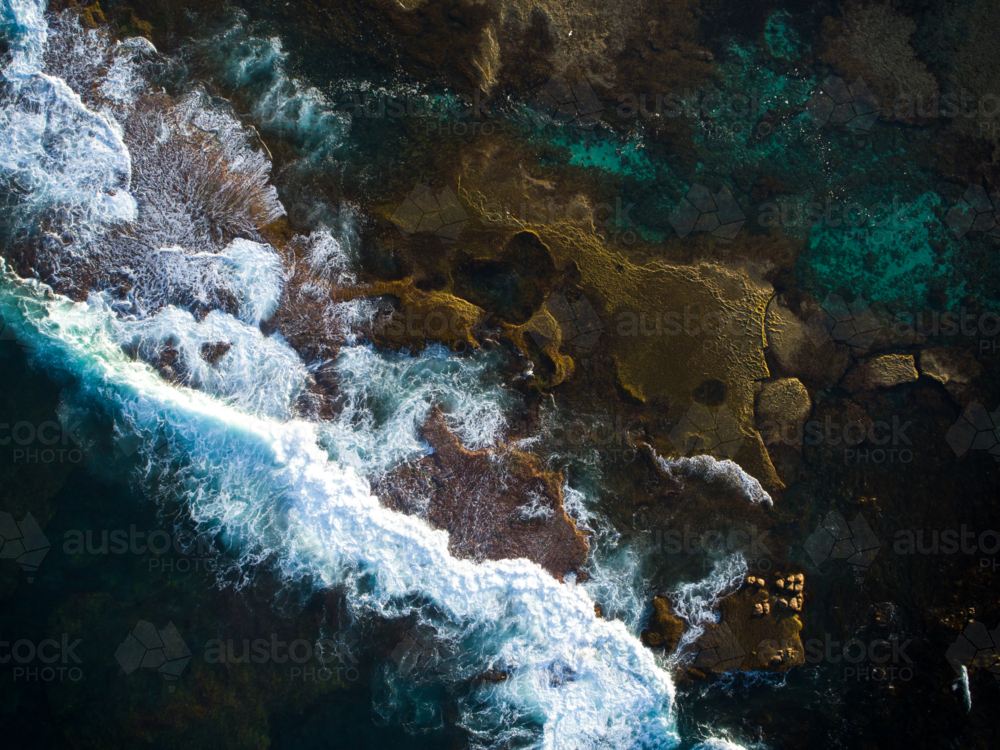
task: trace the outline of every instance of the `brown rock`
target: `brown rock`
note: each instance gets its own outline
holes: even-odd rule
[[[218,342],[216,343],[206,343],[202,345],[200,353],[203,359],[212,366],[224,355],[231,349],[232,345],[227,342]]]
[[[856,367],[846,376],[843,385],[851,393],[878,388],[885,388],[916,381],[919,377],[912,355],[890,354],[874,358]]]
[[[816,388],[828,387],[839,381],[848,367],[850,356],[848,348],[831,340],[827,331],[819,329],[815,322],[806,323],[785,306],[780,298],[776,298],[769,304],[765,318],[765,329],[769,351],[778,366],[779,374],[797,378]],[[802,313],[812,315],[820,308],[817,304]]]
[[[961,406],[966,406],[971,399],[972,383],[982,373],[982,367],[969,350],[959,349],[932,348],[919,352],[919,368],[922,375],[929,377],[941,383],[956,402]]]
[[[909,40],[917,29],[916,23],[886,3],[848,2],[842,8],[840,18],[827,18],[824,24],[825,48],[822,56],[824,61],[832,64],[850,85],[859,76],[870,86],[872,98],[887,118],[913,121],[918,115],[917,103],[926,109],[927,103],[937,101],[939,89],[936,79],[919,58]]]
[[[785,599],[778,600],[775,608],[759,600],[763,592],[752,586],[747,586],[724,598],[719,604],[720,622],[706,625],[704,632],[693,645],[694,668],[703,672],[716,673],[737,670],[767,670],[782,671],[805,662],[803,645],[799,636],[802,626],[799,615],[789,607]],[[778,579],[776,585],[783,583],[790,577],[786,576]],[[795,597],[796,603],[801,610],[802,597]]]
[[[457,556],[479,560],[524,558],[536,562],[560,580],[568,573],[581,574],[589,549],[585,536],[568,516],[562,504],[561,475],[547,471],[536,457],[511,448],[475,451],[466,450],[448,429],[441,414],[435,411],[422,430],[423,437],[435,448],[435,453],[399,468],[376,485],[376,492],[383,504],[395,510],[420,515],[435,527],[449,531],[451,552]]]
[[[168,343],[148,361],[160,374],[166,380],[172,383],[182,385],[187,382],[188,375],[179,351],[172,343]]]
[[[683,622],[673,614],[669,601],[661,596],[653,599],[653,607],[654,611],[647,630],[643,631],[641,636],[644,643],[649,647],[662,648],[671,653],[677,646],[685,628]]]
[[[808,417],[812,409],[812,402],[808,392],[803,384],[795,378],[784,378],[764,382],[757,398],[755,410],[759,432],[766,445],[782,442],[782,436],[798,436],[794,439],[801,441],[801,432],[798,428]]]

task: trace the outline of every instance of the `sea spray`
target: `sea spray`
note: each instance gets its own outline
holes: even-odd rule
[[[316,168],[342,144],[350,126],[348,120],[320,90],[301,81],[288,73],[288,54],[277,37],[261,38],[248,33],[244,20],[240,19],[218,37],[196,47],[196,51],[210,59],[213,73],[218,73],[222,83],[248,99],[254,116],[264,130],[293,143],[302,154],[306,164]]]
[[[772,499],[763,488],[757,479],[748,474],[731,459],[719,460],[711,456],[705,455],[671,458],[663,458],[657,455],[656,459],[661,468],[669,475],[694,476],[709,484],[716,484],[737,491],[748,500],[756,504],[774,505]]]
[[[735,743],[727,739],[721,738],[711,738],[693,747],[692,750],[747,750],[743,746]]]
[[[64,80],[42,73],[48,32],[43,16],[44,4],[33,0],[11,0],[0,5],[0,28],[9,46],[2,75],[5,84],[0,97],[4,110],[0,122],[0,183],[16,187],[17,201],[4,207],[6,221],[15,233],[31,229],[41,212],[62,212],[63,234],[82,235],[111,222],[129,221],[136,216],[136,203],[130,192],[131,159],[118,122],[102,113],[89,110]]]
[[[334,464],[318,445],[317,426],[297,421],[280,422],[249,416],[206,394],[165,384],[148,366],[126,359],[113,334],[110,313],[61,298],[35,282],[24,282],[5,270],[0,287],[0,313],[21,339],[34,346],[38,364],[71,374],[94,409],[106,408],[142,440],[142,451],[152,460],[155,447],[179,468],[192,520],[202,529],[222,527],[251,565],[267,555],[291,575],[313,574],[325,585],[342,587],[359,617],[372,612],[391,617],[415,614],[447,638],[471,638],[476,647],[462,664],[461,677],[467,682],[481,671],[501,670],[508,679],[469,688],[472,696],[460,721],[473,732],[487,732],[495,741],[531,730],[537,747],[672,747],[677,741],[672,713],[673,684],[623,623],[596,618],[593,602],[582,587],[560,584],[534,563],[519,559],[476,564],[451,557],[446,534],[412,517],[385,510],[371,494],[367,483],[353,469]]]
[[[63,81],[38,74],[46,33],[39,4],[5,5],[4,16],[16,59],[4,75],[31,77],[30,85],[58,94],[32,100],[38,111],[72,114],[50,118],[56,142],[70,143],[78,128],[84,133],[83,164],[69,150],[17,174],[39,177],[25,194],[36,201],[26,214],[36,216],[69,205],[68,248],[53,255],[54,262],[112,248],[131,268],[148,269],[149,286],[133,285],[132,310],[115,308],[104,295],[95,295],[89,304],[74,303],[35,281],[23,281],[1,266],[0,313],[41,368],[71,376],[66,399],[112,419],[120,436],[133,438],[148,471],[169,477],[197,530],[224,539],[232,555],[248,571],[266,560],[297,581],[306,578],[343,589],[356,615],[414,616],[443,642],[465,644],[455,669],[436,678],[466,686],[458,720],[477,745],[498,745],[514,739],[541,747],[673,747],[676,743],[671,679],[621,622],[594,617],[594,603],[582,586],[560,584],[535,564],[521,559],[476,564],[450,556],[447,536],[419,520],[382,509],[359,470],[329,459],[318,426],[293,419],[285,411],[297,392],[295,369],[289,384],[264,383],[274,377],[255,354],[283,342],[259,338],[248,324],[268,315],[270,305],[254,306],[254,299],[274,299],[253,276],[236,273],[237,313],[207,309],[204,320],[175,307],[170,295],[152,294],[162,271],[154,262],[184,257],[178,269],[225,249],[220,228],[245,226],[274,217],[280,208],[266,182],[269,164],[245,146],[244,133],[197,92],[171,110],[152,111],[166,126],[137,131],[135,173],[118,125],[108,114],[95,115]],[[190,365],[183,377],[208,393],[166,381],[148,365],[126,356],[121,343],[152,347],[170,340],[180,344]],[[142,110],[130,87],[146,80],[113,61],[114,85],[91,88],[117,116]],[[489,444],[497,432],[496,408],[482,418],[454,421],[466,444]],[[17,123],[2,152],[18,169],[17,148],[37,146],[44,134],[34,120]],[[194,349],[217,337],[232,345],[216,375],[194,366]],[[451,359],[431,353],[424,366],[446,381]],[[91,240],[122,222],[132,222],[128,232],[101,244]],[[169,140],[179,136],[195,146],[190,161],[170,161],[184,142]],[[195,176],[191,195],[170,178]],[[463,412],[462,394],[455,394],[452,414]],[[503,681],[477,680],[490,672],[504,675]],[[435,386],[435,377],[421,378],[418,387]],[[53,187],[67,191],[49,201]],[[205,292],[197,277],[190,289]],[[243,171],[218,169],[229,162]]]
[[[961,675],[959,681],[962,690],[964,702],[968,711],[971,711],[972,705],[971,690],[970,686],[968,670],[966,665],[961,665]]]
[[[736,552],[717,560],[710,574],[700,581],[682,584],[674,588],[668,595],[675,615],[684,620],[688,627],[685,631],[675,652],[681,660],[686,657],[689,648],[704,632],[704,626],[718,621],[717,605],[722,598],[738,589],[749,569],[742,552]]]
[[[476,450],[493,446],[499,439],[506,424],[504,410],[514,399],[502,387],[494,373],[501,353],[480,352],[459,358],[441,345],[428,346],[418,355],[379,351],[367,344],[343,348],[333,366],[338,382],[339,403],[343,409],[337,419],[323,424],[320,429],[323,444],[333,459],[372,479],[380,477],[404,460],[424,456],[429,449],[419,432],[434,408],[440,409],[449,426],[468,449]]]
[[[265,337],[258,328],[222,312],[213,311],[199,321],[189,312],[171,306],[158,311],[155,315],[140,319],[112,320],[112,327],[119,343],[145,361],[155,362],[168,347],[176,354],[175,371],[185,384],[215,396],[247,413],[286,420],[294,416],[297,397],[306,389],[309,375],[299,356],[279,335]],[[205,348],[222,345],[226,350],[214,363],[205,359]],[[106,298],[94,296],[91,304],[109,307]]]

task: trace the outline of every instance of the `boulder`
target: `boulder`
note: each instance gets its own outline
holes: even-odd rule
[[[653,607],[654,611],[647,629],[642,632],[641,637],[645,645],[655,648],[662,648],[668,653],[675,650],[685,629],[683,621],[674,616],[669,601],[661,596],[653,599]]]
[[[798,425],[807,419],[812,409],[812,403],[808,391],[797,378],[782,378],[764,382],[757,399],[756,412],[758,423],[771,423],[779,425]]]
[[[829,333],[814,321],[806,323],[784,305],[780,298],[775,298],[768,307],[765,319],[765,329],[769,354],[777,366],[778,374],[797,378],[816,388],[828,387],[839,381],[847,369],[850,357],[849,349],[830,338]]]
[[[931,348],[921,351],[918,359],[920,374],[940,382],[960,407],[966,405],[972,400],[973,381],[982,373],[982,368],[970,351],[962,349]]]
[[[845,389],[852,393],[879,388],[887,388],[906,383],[914,382],[919,378],[913,355],[889,354],[876,357],[861,364],[848,373],[843,382]]]

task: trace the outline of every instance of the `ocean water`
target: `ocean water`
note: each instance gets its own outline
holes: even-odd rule
[[[41,2],[3,0],[3,30],[9,50],[4,70],[4,117],[0,127],[0,177],[21,187],[12,218],[16,237],[43,231],[60,239],[45,246],[52,273],[76,299],[18,274],[6,263],[0,267],[0,311],[7,336],[30,354],[31,367],[67,384],[62,397],[64,420],[86,415],[133,455],[132,485],[182,509],[192,527],[219,540],[247,580],[263,567],[280,578],[341,591],[353,618],[415,618],[452,656],[408,676],[387,670],[376,682],[376,693],[395,696],[372,709],[390,722],[400,702],[433,716],[423,692],[428,684],[461,691],[455,722],[476,746],[664,748],[679,744],[673,713],[674,688],[667,670],[635,637],[639,622],[596,618],[589,588],[557,581],[535,564],[524,560],[473,563],[450,556],[445,533],[380,506],[368,483],[402,461],[428,452],[418,430],[434,406],[441,409],[463,443],[472,450],[491,446],[500,435],[511,396],[489,371],[497,359],[488,354],[462,357],[436,347],[416,355],[379,352],[363,344],[345,347],[330,367],[338,379],[343,409],[332,421],[306,423],[297,416],[296,402],[310,381],[308,367],[281,337],[260,332],[279,302],[287,270],[266,242],[226,238],[251,219],[262,225],[284,212],[268,180],[267,158],[247,144],[247,129],[201,92],[165,103],[152,89],[145,61],[157,55],[146,41],[113,45],[98,31],[84,31],[65,17],[47,25]],[[292,135],[311,159],[323,159],[334,131],[318,94],[280,75],[281,45],[242,36],[237,26],[223,44],[232,84],[272,77],[253,92],[259,125]],[[310,261],[343,277],[349,271],[329,235]],[[171,382],[150,365],[170,345],[184,382]],[[219,367],[210,367],[198,353],[218,340],[232,344]],[[130,283],[112,284],[98,271],[114,257]],[[595,585],[613,593],[629,587],[599,574]],[[216,192],[223,175],[242,181],[237,190]],[[506,676],[499,682],[474,680],[491,671]],[[58,71],[81,87],[82,97]]]
[[[798,543],[815,515],[869,490],[867,465],[846,479],[817,458],[813,475],[786,496],[772,495],[735,463],[706,456],[650,457],[655,486],[629,484],[640,458],[625,432],[622,445],[563,439],[574,425],[614,423],[604,404],[565,405],[561,395],[526,393],[526,366],[502,347],[458,352],[436,344],[399,351],[380,349],[366,336],[385,308],[362,296],[345,302],[329,290],[357,287],[372,267],[394,277],[406,267],[392,240],[370,238],[364,208],[343,198],[342,181],[380,193],[384,183],[409,180],[400,153],[432,161],[455,145],[423,130],[448,124],[458,94],[393,71],[365,78],[365,64],[310,48],[253,2],[162,53],[144,37],[118,39],[38,0],[0,0],[0,251],[0,365],[6,376],[5,408],[59,431],[70,458],[60,465],[0,465],[0,512],[36,516],[52,546],[42,564],[0,569],[0,640],[82,632],[86,680],[21,685],[0,667],[0,715],[21,745],[96,747],[121,732],[125,746],[636,749],[723,750],[859,746],[859,708],[880,712],[898,683],[869,700],[870,684],[846,683],[841,668],[824,662],[781,674],[738,672],[696,683],[685,674],[684,651],[718,615],[718,603],[763,562],[814,568]],[[669,212],[695,180],[714,185],[766,172],[782,183],[789,213],[815,195],[872,204],[895,193],[905,205],[904,223],[885,232],[826,226],[782,226],[804,244],[794,271],[814,299],[850,287],[870,300],[904,309],[956,302],[989,287],[988,274],[970,275],[958,241],[931,219],[948,209],[924,164],[911,159],[924,132],[883,144],[876,158],[841,131],[821,133],[793,109],[804,107],[818,80],[799,60],[819,54],[799,12],[771,10],[755,41],[724,37],[711,92],[755,91],[774,137],[746,137],[744,121],[689,124],[698,159],[685,168],[642,131],[577,133],[536,127],[524,102],[495,102],[494,122],[568,182],[585,172],[638,204],[626,243],[673,240]],[[563,475],[563,506],[591,544],[585,575],[560,582],[527,560],[473,562],[450,555],[446,532],[381,506],[373,489],[401,466],[433,453],[420,430],[435,410],[468,451],[489,451],[509,439]],[[696,504],[709,515],[716,496],[773,526],[771,560],[735,552],[668,559],[657,534]],[[206,660],[207,642],[258,638],[345,639],[355,672],[323,683],[288,670],[260,673]],[[146,666],[127,676],[116,649],[141,620],[176,627],[191,653],[178,678]],[[859,590],[848,577],[816,573],[808,591],[838,604],[802,614],[808,633],[861,633],[871,613],[844,613]],[[991,704],[982,675],[965,669],[934,694],[903,684],[902,700],[953,701],[967,717]],[[185,537],[180,556],[103,552],[102,531],[138,527]],[[667,596],[687,628],[675,659],[642,645],[653,596]],[[420,122],[344,112],[342,92],[420,99],[433,113]],[[279,312],[295,284],[326,344],[308,357]],[[888,600],[913,581],[880,577],[888,543],[864,595]],[[921,459],[936,458],[935,425],[919,424]],[[922,675],[948,669],[934,650],[919,643]],[[65,545],[79,534],[97,551],[73,557]],[[525,520],[552,516],[537,503],[523,506]],[[744,206],[753,236],[762,232],[752,207]],[[206,565],[187,573],[192,547]],[[879,407],[903,410],[894,392]],[[586,357],[576,352],[581,377],[588,377]]]

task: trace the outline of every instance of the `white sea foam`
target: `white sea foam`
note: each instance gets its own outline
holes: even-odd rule
[[[314,164],[324,159],[342,144],[347,128],[346,119],[319,89],[302,82],[287,72],[287,55],[277,37],[259,38],[248,34],[241,23],[236,23],[231,28],[207,45],[204,51],[217,63],[219,72],[226,85],[251,96],[254,116],[266,130],[289,140],[299,147],[305,159]]]
[[[700,581],[682,584],[674,588],[668,595],[675,615],[684,620],[688,625],[675,652],[681,658],[685,657],[687,647],[694,643],[704,632],[704,626],[719,621],[716,609],[720,600],[741,586],[748,571],[748,567],[742,553],[737,552],[717,560],[710,574]]]
[[[257,325],[273,316],[282,295],[284,270],[279,256],[270,246],[243,239],[235,239],[217,256],[226,261],[235,279],[235,286],[239,298],[241,319],[250,324]]]
[[[735,743],[727,739],[721,738],[712,738],[702,742],[695,746],[692,750],[746,750],[743,746]]]
[[[146,318],[114,320],[114,329],[121,346],[134,350],[146,361],[154,361],[168,345],[178,352],[180,370],[188,385],[216,396],[250,414],[288,420],[295,414],[296,400],[306,387],[308,374],[300,358],[279,335],[265,337],[257,327],[248,325],[226,313],[212,310],[201,322],[188,312],[169,306]],[[229,349],[212,365],[202,355],[203,345],[229,344]],[[107,303],[94,299],[93,304]]]
[[[344,348],[334,364],[343,411],[336,420],[321,426],[321,434],[331,458],[371,478],[380,476],[404,460],[425,454],[429,449],[419,432],[435,407],[441,410],[446,421],[467,448],[475,450],[495,445],[506,425],[504,411],[511,398],[489,374],[499,359],[484,352],[465,358],[454,357],[445,346],[431,345],[417,355],[378,351],[369,345]]]
[[[699,456],[670,458],[655,457],[659,464],[668,474],[677,474],[681,476],[695,476],[710,484],[716,483],[738,491],[752,503],[773,505],[773,500],[756,479],[747,473],[731,459],[720,460],[708,455]]]
[[[39,29],[40,5],[32,2],[15,2],[3,5],[3,20],[13,48],[3,73],[4,83],[0,113],[0,180],[15,187],[19,199],[11,218],[15,226],[24,227],[44,210],[63,213],[61,231],[77,233],[112,223],[132,220],[136,213],[136,204],[130,193],[131,158],[122,138],[122,131],[114,120],[87,108],[76,93],[62,80],[42,73],[42,55],[47,34],[43,28]]]
[[[4,74],[12,78],[28,77],[40,71],[48,32],[48,28],[44,18],[45,3],[40,0],[5,0],[0,6],[0,33],[8,43],[10,59]]]
[[[344,586],[355,609],[397,616],[416,610],[440,632],[457,639],[474,639],[475,650],[465,653],[458,670],[464,680],[490,669],[504,670],[509,679],[476,687],[466,703],[461,723],[499,743],[535,729],[534,745],[547,748],[670,747],[677,743],[672,714],[673,687],[667,675],[623,623],[594,617],[593,602],[582,587],[560,584],[537,565],[520,559],[477,564],[453,558],[448,552],[447,535],[414,518],[383,509],[356,471],[331,461],[319,446],[316,426],[251,417],[203,393],[166,384],[144,364],[129,361],[121,352],[108,311],[70,302],[5,272],[0,287],[0,314],[35,350],[37,363],[73,374],[95,407],[111,400],[114,416],[142,439],[151,461],[155,442],[168,440],[173,461],[183,457],[182,479],[193,520],[210,528],[222,523],[233,546],[251,560],[263,554],[278,555],[289,574],[314,573],[329,585]]]
[[[966,666],[962,664],[961,669],[961,676],[959,681],[962,689],[963,696],[963,700],[966,706],[967,711],[971,711],[972,705],[972,701],[968,670]]]
[[[78,279],[90,279],[82,294],[92,287],[116,290],[118,311],[141,316],[168,305],[215,307],[233,290],[213,288],[204,256],[218,254],[245,283],[255,274],[260,308],[241,307],[257,319],[266,318],[276,305],[273,265],[260,250],[232,237],[249,236],[285,213],[269,180],[271,162],[257,145],[255,134],[197,88],[175,101],[151,85],[156,49],[142,38],[113,42],[105,30],[83,30],[74,12],[56,15],[46,46],[38,41],[22,45],[32,52],[34,71],[15,76],[15,72],[30,66],[7,65],[6,104],[0,116],[0,178],[17,185],[20,198],[13,217],[16,227],[34,232],[39,268],[68,289],[78,287]]]
[[[453,672],[434,677],[465,685],[459,721],[481,747],[514,742],[548,748],[659,748],[675,746],[672,681],[623,623],[594,617],[593,601],[582,586],[560,584],[537,565],[520,559],[476,564],[450,556],[447,535],[420,520],[383,509],[364,478],[408,452],[423,449],[416,430],[434,405],[440,406],[463,442],[470,447],[490,446],[502,431],[502,387],[483,383],[486,358],[457,358],[433,347],[416,357],[380,354],[361,346],[346,349],[336,364],[343,386],[344,412],[331,429],[290,418],[304,376],[279,337],[265,338],[253,324],[269,314],[281,285],[268,263],[260,274],[252,264],[268,255],[265,245],[222,245],[228,232],[273,218],[282,209],[267,181],[270,163],[247,145],[247,134],[232,117],[213,108],[200,91],[177,103],[144,99],[142,70],[106,57],[105,85],[91,88],[105,112],[90,111],[64,81],[40,74],[46,33],[39,3],[3,0],[1,20],[14,52],[4,73],[14,93],[0,123],[0,170],[11,180],[27,180],[28,212],[37,215],[60,201],[73,218],[66,256],[105,252],[127,276],[138,317],[117,317],[110,293],[92,295],[89,304],[75,304],[35,282],[19,280],[0,262],[0,316],[33,351],[36,365],[73,376],[66,398],[110,415],[123,435],[138,437],[148,467],[170,472],[196,526],[222,536],[247,569],[267,558],[287,574],[343,587],[357,613],[376,612],[392,617],[414,613],[444,641],[465,644]],[[157,351],[167,342],[177,350],[189,383],[202,390],[168,384],[149,366],[126,357],[121,343]],[[202,295],[210,306],[216,303],[206,291],[217,282],[235,294],[241,319],[216,310],[200,319],[171,305],[170,295]],[[201,346],[223,342],[233,345],[213,366],[202,360]],[[104,232],[127,219],[129,229],[91,246],[87,232]],[[304,128],[317,120],[301,100],[290,119]],[[498,683],[473,680],[492,669],[508,676]],[[121,132],[135,150],[132,164]],[[87,35],[83,48],[102,39]],[[162,282],[169,293],[153,295]]]

